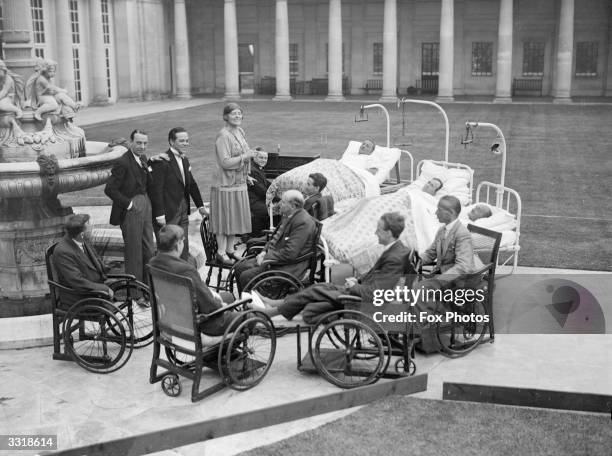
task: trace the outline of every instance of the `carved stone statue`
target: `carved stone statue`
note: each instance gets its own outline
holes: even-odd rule
[[[0,60],[0,115],[7,113],[13,113],[19,120],[23,115],[21,108],[21,97],[23,93],[23,79],[18,75],[10,71],[7,67],[4,61]]]
[[[34,118],[42,122],[42,115],[49,113],[54,114],[59,114],[67,120],[71,120],[75,117],[75,112],[80,108],[80,104],[71,99],[66,90],[56,86],[51,81],[56,73],[57,63],[51,60],[45,59],[38,62],[34,73],[28,80],[26,84],[26,95],[28,98],[30,106],[34,109]]]

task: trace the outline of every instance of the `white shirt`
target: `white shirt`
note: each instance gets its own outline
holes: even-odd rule
[[[133,155],[137,163],[141,168],[143,165],[138,155],[137,155],[132,152]]]
[[[186,184],[185,175],[183,164],[183,163],[180,152],[175,149],[172,147],[170,147],[170,151],[173,153],[176,160],[182,177],[183,182],[184,186]]]
[[[83,243],[78,241],[75,239],[73,239],[73,240],[81,250],[85,253],[84,247]]]

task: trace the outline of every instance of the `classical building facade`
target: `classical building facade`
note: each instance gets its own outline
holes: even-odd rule
[[[84,104],[113,102],[119,99],[147,99],[170,96],[184,97],[214,93],[233,99],[251,93],[267,93],[279,100],[289,100],[296,94],[320,94],[331,100],[341,100],[347,94],[379,93],[382,100],[393,100],[398,94],[435,92],[440,100],[451,100],[458,95],[487,95],[500,102],[509,101],[515,95],[552,96],[555,101],[567,102],[574,96],[612,96],[612,0],[122,0],[2,0],[2,34],[4,59],[13,70],[26,72],[36,55],[58,61],[57,85],[67,88],[72,96]]]

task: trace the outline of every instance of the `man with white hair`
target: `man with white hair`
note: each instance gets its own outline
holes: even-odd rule
[[[254,258],[244,260],[234,265],[234,272],[237,279],[238,290],[241,291],[248,283],[254,277],[267,269],[269,263],[273,269],[286,271],[298,277],[302,276],[308,267],[308,260],[297,264],[285,264],[311,251],[315,242],[316,226],[314,219],[303,209],[304,198],[301,192],[297,190],[288,190],[282,196],[280,203],[280,208],[282,219],[265,248]]]

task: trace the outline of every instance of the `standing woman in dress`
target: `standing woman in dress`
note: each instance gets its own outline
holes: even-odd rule
[[[237,103],[228,103],[223,110],[223,118],[226,124],[217,135],[215,145],[217,169],[213,176],[213,181],[211,189],[211,230],[215,233],[218,247],[217,260],[229,264],[240,259],[234,253],[235,236],[252,231],[247,183],[251,179],[248,175],[250,170],[250,163],[254,153],[247,144],[245,134],[241,126],[243,118],[243,110]]]

